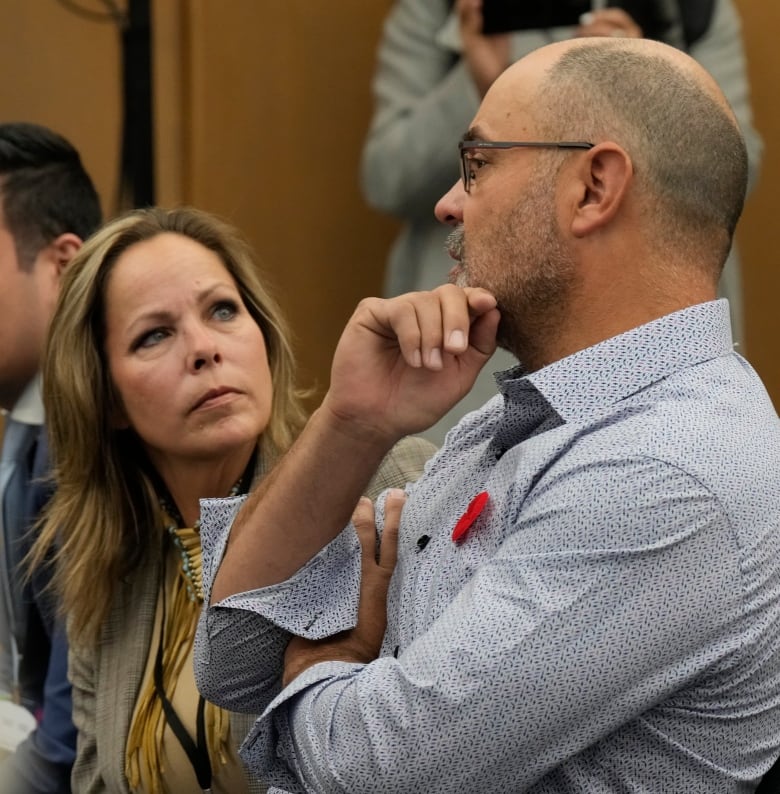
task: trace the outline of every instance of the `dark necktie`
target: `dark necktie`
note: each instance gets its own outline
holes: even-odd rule
[[[20,541],[27,528],[28,519],[26,501],[31,475],[35,444],[41,428],[37,425],[28,425],[6,417],[0,461],[0,499],[2,503],[2,568],[0,572],[0,606],[2,613],[0,621],[0,685],[4,688],[10,683],[13,691],[16,687],[18,676],[18,651],[14,636],[19,637],[24,630],[25,613],[23,595],[23,574],[21,568],[24,545]]]

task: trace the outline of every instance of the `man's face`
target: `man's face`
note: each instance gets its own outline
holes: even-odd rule
[[[40,253],[31,267],[20,268],[14,238],[6,226],[3,214],[0,208],[0,407],[10,410],[38,369],[48,323],[50,319],[56,297],[56,274],[52,274],[50,265],[45,260],[45,249]]]
[[[570,155],[536,148],[473,149],[469,163],[472,176],[470,192],[466,195],[458,185],[442,201],[446,207],[437,209],[438,214],[460,222],[449,238],[450,253],[459,261],[450,274],[451,280],[463,286],[481,286],[495,294],[502,317],[498,333],[498,342],[528,364],[534,360],[534,354],[544,334],[554,333],[574,280],[574,266],[559,226],[556,199],[561,159]],[[524,72],[522,66],[508,79],[500,77],[486,96],[470,130],[473,138],[489,141],[534,141],[545,137],[535,119],[537,101],[533,89],[539,73],[533,63]]]
[[[464,214],[464,221],[450,234],[449,247],[461,260],[452,273],[455,282],[461,286],[478,286],[487,289],[496,297],[501,314],[498,332],[498,343],[513,353],[522,361],[531,357],[541,334],[554,332],[557,318],[565,306],[574,277],[574,266],[561,237],[556,218],[554,195],[553,169],[542,162],[533,169],[515,201],[490,212],[479,213],[476,219],[471,218],[467,208]],[[486,196],[484,204],[489,207],[494,203]]]

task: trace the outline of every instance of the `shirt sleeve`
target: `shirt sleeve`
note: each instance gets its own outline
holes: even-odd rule
[[[204,500],[201,505],[201,537],[203,568],[204,605],[195,639],[195,678],[203,696],[229,710],[260,714],[279,691],[284,652],[291,633],[314,640],[354,627],[357,616],[361,566],[359,541],[351,525],[287,581],[274,586],[231,596],[216,604],[211,604],[212,586],[223,557],[232,525],[247,497],[220,500]],[[397,443],[382,462],[365,493],[375,501],[376,521],[380,533],[384,522],[384,489],[405,487],[408,494],[436,447],[422,439],[409,437]]]
[[[197,684],[204,697],[225,708],[237,711],[261,713],[278,690],[286,645],[291,633],[314,641],[351,628],[356,624],[360,583],[360,545],[354,528],[351,524],[289,579],[276,585],[237,594],[205,607],[200,617],[195,646],[195,671]],[[246,497],[224,500],[204,500],[201,504],[204,604],[210,604],[211,589],[224,553],[233,521]]]
[[[729,521],[717,500],[693,478],[673,467],[653,461],[621,461],[594,472],[588,468],[540,483],[522,505],[506,504],[505,515],[514,515],[505,538],[479,566],[435,622],[396,657],[385,656],[369,664],[323,663],[309,668],[278,695],[258,721],[240,752],[251,769],[274,785],[289,792],[414,792],[425,779],[426,791],[481,790],[522,791],[566,761],[673,694],[683,680],[714,664],[723,650],[723,637],[741,623],[734,583],[740,578]],[[608,494],[620,483],[639,483],[624,492],[624,499],[573,500],[572,494],[593,492],[600,483]]]

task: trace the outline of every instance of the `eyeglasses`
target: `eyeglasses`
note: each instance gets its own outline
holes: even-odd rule
[[[580,149],[585,150],[593,148],[594,144],[589,142],[570,141],[556,142],[518,142],[496,141],[459,141],[459,147],[461,166],[461,175],[465,192],[469,194],[472,180],[472,172],[468,161],[472,159],[470,152],[477,149],[507,149],[523,147],[569,149]]]

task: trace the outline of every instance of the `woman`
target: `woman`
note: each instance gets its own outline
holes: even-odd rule
[[[266,788],[248,777],[235,751],[254,719],[252,715],[230,714],[204,702],[196,692],[192,670],[192,641],[202,598],[198,500],[244,493],[288,447],[305,421],[300,392],[296,390],[288,332],[277,306],[258,277],[250,253],[232,229],[212,217],[192,209],[135,211],[108,224],[89,241],[67,269],[49,338],[44,365],[44,391],[57,487],[31,561],[36,564],[55,548],[55,582],[68,618],[74,721],[80,733],[72,787],[79,792],[259,792]],[[373,491],[416,478],[432,448],[421,440],[409,440],[392,452],[375,479]]]

